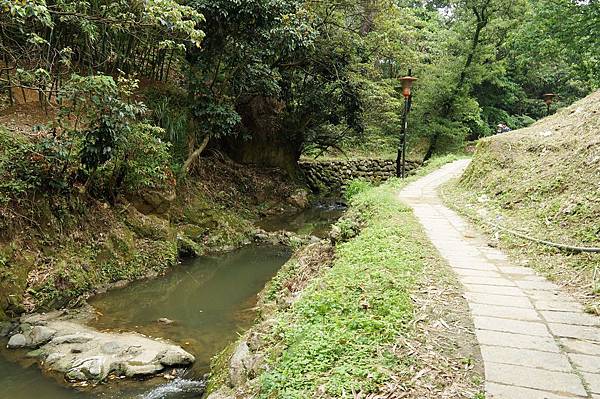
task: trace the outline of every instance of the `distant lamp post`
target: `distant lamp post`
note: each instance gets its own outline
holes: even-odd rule
[[[550,107],[557,95],[553,93],[547,93],[542,95],[543,99],[543,100],[547,107],[547,116],[550,115]]]
[[[406,144],[407,119],[411,108],[412,98],[411,89],[417,78],[411,76],[411,69],[409,69],[407,76],[400,78],[402,90],[402,94],[404,98],[404,109],[403,113],[401,135],[400,139],[401,139],[396,161],[396,177],[405,178]]]

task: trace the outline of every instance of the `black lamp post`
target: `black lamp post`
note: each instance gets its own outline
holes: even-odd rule
[[[404,108],[402,121],[401,138],[396,161],[396,176],[398,177],[405,178],[406,137],[407,123],[408,115],[410,111],[412,99],[411,89],[414,82],[418,79],[411,76],[411,69],[409,69],[408,74],[400,79],[402,88],[402,94],[404,97]]]
[[[547,93],[542,95],[543,99],[547,107],[547,116],[550,115],[550,107],[554,100],[554,99],[557,95],[553,93]]]

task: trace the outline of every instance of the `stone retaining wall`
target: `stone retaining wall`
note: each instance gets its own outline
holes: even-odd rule
[[[396,168],[395,160],[383,159],[357,159],[353,160],[310,161],[300,161],[299,166],[306,178],[307,182],[311,188],[316,191],[343,190],[348,183],[355,179],[363,179],[375,183],[379,183],[384,181],[391,177],[395,176]],[[418,166],[417,162],[407,161],[406,166],[407,174]]]

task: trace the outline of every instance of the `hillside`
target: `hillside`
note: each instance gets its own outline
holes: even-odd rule
[[[536,238],[573,246],[600,247],[600,90],[591,95],[526,128],[482,139],[478,144],[473,160],[455,190],[448,190],[455,206],[482,220],[492,221],[503,226],[526,233]],[[593,308],[600,288],[598,270],[600,254],[569,254],[525,241],[507,237],[522,255],[526,255],[525,263],[532,262],[556,280],[572,286],[584,296]]]

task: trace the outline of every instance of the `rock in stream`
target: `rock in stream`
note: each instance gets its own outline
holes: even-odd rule
[[[44,314],[23,315],[15,332],[10,338],[7,346],[12,349],[21,348],[35,349],[27,354],[28,356],[37,358],[44,369],[65,374],[66,379],[73,381],[102,381],[112,374],[131,378],[156,374],[170,367],[187,367],[195,361],[195,357],[178,346],[164,340],[151,338],[135,333],[122,333],[100,332],[84,324],[94,314],[90,309],[82,311],[57,311]]]

